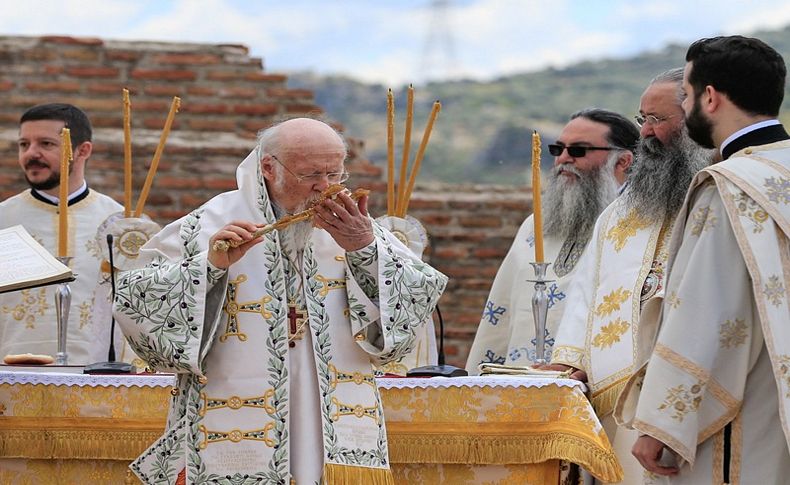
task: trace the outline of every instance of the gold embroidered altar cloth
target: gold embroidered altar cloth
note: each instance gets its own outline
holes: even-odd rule
[[[623,474],[610,445],[584,394],[583,384],[571,380],[508,376],[417,379],[377,379],[383,400],[393,473],[398,483],[455,484],[558,484],[560,460],[578,463],[604,481],[615,481]],[[80,483],[103,484],[138,483],[127,476],[127,464],[159,437],[164,427],[173,376],[164,374],[129,376],[90,376],[69,372],[16,371],[0,365],[0,484],[12,483],[61,484]]]

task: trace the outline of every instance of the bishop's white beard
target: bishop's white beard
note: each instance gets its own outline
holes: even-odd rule
[[[301,256],[310,238],[313,228],[313,222],[310,218],[309,220],[293,223],[278,231],[280,242],[282,247],[293,261],[297,261]],[[316,196],[304,201],[297,206],[293,213],[294,214],[301,212],[311,207],[320,198],[320,194],[316,194]],[[275,215],[278,220],[287,215],[291,215],[282,208],[276,202],[272,201],[272,205]],[[279,181],[285,181],[281,178],[275,182],[280,190],[284,188],[282,183],[278,184]]]
[[[571,237],[579,241],[585,241],[589,239],[598,216],[617,196],[619,185],[614,175],[614,169],[620,154],[614,150],[603,165],[583,172],[570,165],[554,167],[547,182],[543,200],[544,228],[545,234],[557,237],[563,241]],[[574,181],[567,181],[564,175],[559,174],[564,170],[578,175]]]

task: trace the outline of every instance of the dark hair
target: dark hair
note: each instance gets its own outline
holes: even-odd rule
[[[61,103],[49,103],[35,106],[24,112],[20,119],[20,124],[28,121],[47,120],[57,120],[65,122],[65,127],[69,128],[72,145],[75,148],[84,142],[92,140],[92,131],[91,124],[86,114],[81,110],[73,105]]]
[[[686,61],[692,64],[687,80],[698,97],[709,85],[724,94],[740,109],[752,115],[766,115],[774,117],[778,115],[784,96],[786,71],[784,60],[780,54],[759,39],[740,36],[703,38],[691,44],[686,55]]]
[[[586,108],[572,114],[570,118],[572,120],[580,117],[595,122],[607,125],[610,129],[606,139],[610,145],[628,150],[634,152],[636,148],[640,135],[639,131],[635,124],[623,116],[619,114],[609,110],[598,108]]]

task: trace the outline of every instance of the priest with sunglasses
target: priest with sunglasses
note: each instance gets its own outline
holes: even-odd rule
[[[631,148],[636,144],[639,134],[634,124],[621,115],[604,109],[588,108],[573,114],[556,142],[547,147],[556,160],[548,176],[543,201],[545,259],[551,263],[547,276],[553,281],[549,288],[550,299],[546,335],[546,359],[550,356],[553,339],[566,302],[567,285],[575,271],[576,265],[590,238],[597,215],[615,198],[633,158]],[[480,363],[494,363],[520,366],[531,365],[534,360],[534,328],[530,299],[533,290],[527,280],[535,278],[529,261],[535,261],[533,217],[529,216],[522,224],[509,251],[494,280],[467,362],[467,370],[473,375],[479,374]]]
[[[432,312],[448,278],[414,256],[410,250],[368,216],[366,194],[356,201],[343,191],[335,199],[325,198],[327,188],[348,178],[344,163],[347,154],[344,139],[328,125],[314,119],[296,118],[268,128],[259,135],[258,145],[237,168],[238,190],[223,193],[167,227],[144,246],[140,255],[151,257],[148,266],[119,275],[114,314],[133,348],[156,369],[178,374],[165,434],[130,466],[144,483],[208,483],[391,484],[386,429],[373,366],[389,363],[409,352]],[[259,236],[256,231],[264,225],[287,220],[311,207],[316,216]]]

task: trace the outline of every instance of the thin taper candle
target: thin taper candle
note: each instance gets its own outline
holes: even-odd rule
[[[395,115],[394,108],[394,96],[391,88],[387,94],[387,178],[388,182],[387,191],[387,214],[391,216],[395,214],[394,171],[394,119]]]
[[[406,183],[407,173],[411,143],[411,134],[413,122],[414,90],[413,86],[409,85],[407,92],[407,99],[406,120],[404,136],[403,155],[400,170],[396,214],[400,214],[402,206],[405,202]]]
[[[417,175],[429,140],[431,135],[433,126],[437,116],[441,108],[441,102],[435,101],[432,108],[423,136],[422,140],[417,153],[411,172],[408,186],[404,196],[403,202],[400,206],[399,217],[405,217],[408,207],[411,194],[415,184]]]
[[[69,184],[69,161],[72,157],[72,151],[70,135],[70,130],[64,127],[61,132],[61,152],[60,177],[58,213],[59,217],[58,236],[58,257],[66,257],[68,250],[68,206]]]
[[[134,217],[140,217],[143,211],[144,205],[153,182],[154,176],[157,170],[158,164],[164,148],[165,143],[167,139],[176,113],[180,106],[180,97],[174,97],[172,102],[171,107],[162,132],[159,143],[157,147],[143,187],[138,202],[134,215]]]
[[[541,202],[541,172],[540,168],[541,154],[541,144],[540,137],[537,131],[533,131],[532,140],[532,183],[533,205],[534,236],[535,246],[535,260],[538,264],[544,262],[543,230]]]
[[[123,89],[123,118],[124,140],[124,217],[127,218],[131,217],[132,211],[132,171],[131,138],[131,104],[128,89]]]

